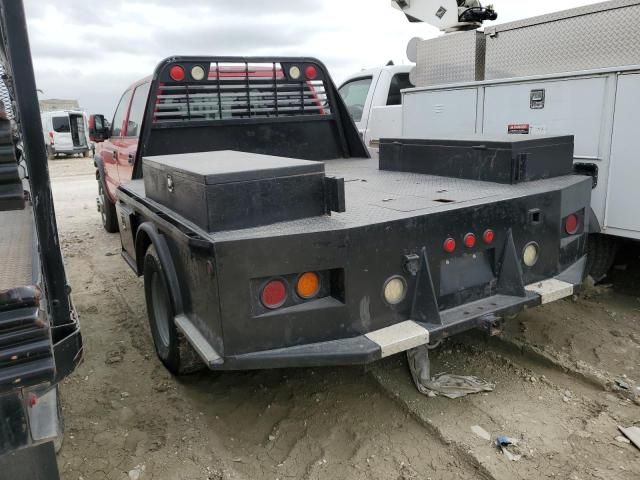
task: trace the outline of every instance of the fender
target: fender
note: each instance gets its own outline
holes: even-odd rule
[[[176,316],[184,312],[183,301],[177,274],[175,268],[169,248],[164,235],[158,231],[155,225],[150,222],[144,222],[139,227],[136,234],[135,246],[136,254],[136,261],[138,268],[138,274],[142,276],[144,257],[145,253],[149,245],[154,245],[158,254],[162,268],[166,276]]]
[[[589,220],[586,226],[586,231],[590,234],[597,233],[601,233],[602,229],[597,217],[591,206],[589,206]]]
[[[99,183],[101,177],[106,179],[104,168],[104,162],[100,153],[94,154],[94,165],[96,168],[96,179]],[[106,183],[105,179],[105,193],[107,197],[111,202],[115,204],[118,200],[112,196],[108,189]]]
[[[103,175],[104,173],[104,166],[101,154],[97,152],[94,156],[94,165],[96,168],[96,180],[99,180],[99,175]]]

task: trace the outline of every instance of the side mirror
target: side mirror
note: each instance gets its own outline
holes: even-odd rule
[[[89,134],[90,140],[94,142],[99,143],[104,141],[110,137],[110,130],[106,122],[104,115],[100,114],[93,114],[89,116],[88,124],[89,126]]]

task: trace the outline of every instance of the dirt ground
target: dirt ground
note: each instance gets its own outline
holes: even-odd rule
[[[66,432],[58,458],[63,480],[123,479],[153,480],[260,479],[471,479],[479,478],[640,479],[640,450],[620,440],[617,426],[640,425],[640,293],[636,288],[640,262],[632,247],[611,276],[613,284],[589,288],[574,298],[525,312],[507,324],[500,340],[476,332],[447,343],[432,353],[433,371],[476,375],[496,383],[496,391],[455,400],[423,397],[413,388],[403,356],[394,357],[371,368],[305,369],[214,374],[207,372],[178,379],[167,373],[155,356],[147,324],[142,285],[119,256],[119,236],[103,232],[95,206],[96,183],[91,159],[60,159],[50,163],[61,240],[86,347],[85,362],[62,386]],[[494,445],[495,435],[507,435],[519,441],[511,452],[522,457],[512,462]],[[491,440],[483,439],[470,429],[477,425],[490,434]]]

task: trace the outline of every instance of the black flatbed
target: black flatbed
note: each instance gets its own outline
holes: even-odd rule
[[[585,181],[585,177],[570,175],[512,185],[419,174],[378,170],[378,159],[350,159],[325,160],[326,175],[345,179],[346,212],[323,216],[283,222],[270,225],[252,228],[211,232],[205,232],[177,214],[170,214],[212,241],[221,242],[304,234],[353,228],[422,216],[433,213],[448,211],[544,193],[576,185]],[[162,206],[146,197],[144,182],[141,178],[120,187],[124,192],[135,198],[142,199],[162,211],[168,211],[167,207]]]

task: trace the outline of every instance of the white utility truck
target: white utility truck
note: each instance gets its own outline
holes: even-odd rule
[[[365,143],[370,150],[376,148],[382,134],[387,137],[401,136],[402,132],[401,123],[402,119],[401,90],[413,87],[408,76],[415,65],[389,65],[382,67],[367,69],[361,71],[347,77],[338,89]]]
[[[62,110],[58,111],[42,112],[41,118],[44,139],[49,159],[53,159],[58,154],[65,154],[69,155],[80,154],[84,156],[88,156],[92,149],[88,134],[88,127],[86,114],[81,111]]]
[[[438,27],[447,34],[429,40],[413,39],[407,49],[409,60],[417,62],[409,77],[415,87],[402,91],[401,119],[384,108],[371,108],[377,113],[366,120],[367,131],[374,131],[379,138],[431,138],[444,135],[495,134],[527,136],[571,134],[575,136],[575,170],[593,177],[592,211],[589,246],[590,272],[595,279],[602,279],[612,264],[621,239],[640,239],[640,217],[633,208],[640,203],[640,160],[633,142],[640,129],[640,0],[614,0],[486,28],[484,32],[476,30],[482,22],[464,22],[465,7],[478,14],[477,21],[486,10],[478,2],[430,0],[393,0],[393,4],[404,11],[410,19],[429,23]],[[445,23],[440,16],[443,10],[459,12],[458,23],[453,16]],[[393,128],[386,127],[394,117]]]

